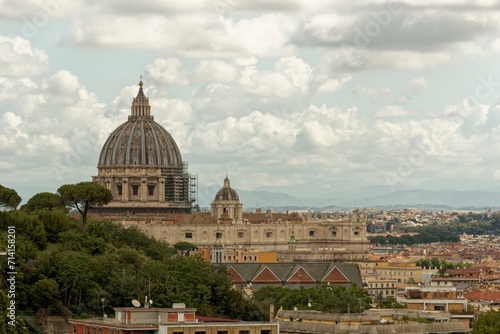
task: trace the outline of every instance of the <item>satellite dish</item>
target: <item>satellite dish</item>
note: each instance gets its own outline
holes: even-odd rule
[[[294,311],[297,311],[297,307],[294,307]]]
[[[139,301],[134,299],[133,301],[132,299],[132,305],[136,307],[140,307],[141,305]]]
[[[153,300],[150,299],[149,302],[150,306],[151,305],[153,304]]]
[[[311,303],[308,303],[308,307],[310,308],[311,307]]]
[[[108,316],[107,314],[103,314],[105,315],[103,316],[105,319],[109,317]]]

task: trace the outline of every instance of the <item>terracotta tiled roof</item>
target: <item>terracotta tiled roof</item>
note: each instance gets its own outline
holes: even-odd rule
[[[195,212],[183,218],[177,223],[181,224],[217,224],[217,219],[213,218],[210,213],[200,212]]]
[[[265,221],[266,215],[266,213],[243,213],[243,219],[245,219],[249,221],[249,223],[253,224],[257,224]],[[278,222],[280,219],[284,224],[286,220],[290,221],[299,219],[302,220],[302,219],[296,215],[292,214],[274,213],[272,213],[272,219],[274,223]]]
[[[464,297],[470,300],[481,301],[492,301],[496,303],[500,302],[500,291],[489,291],[491,290],[481,291],[476,290],[471,292],[464,294]]]

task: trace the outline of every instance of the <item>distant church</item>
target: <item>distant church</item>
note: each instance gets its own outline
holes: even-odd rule
[[[144,94],[141,80],[138,95],[133,100],[129,119],[113,131],[103,146],[98,163],[98,175],[93,177],[93,181],[106,187],[112,192],[113,201],[107,205],[93,210],[109,219],[122,222],[126,226],[137,225],[145,233],[173,244],[184,240],[202,248],[209,248],[221,250],[225,248],[258,250],[264,252],[276,252],[279,261],[324,262],[339,262],[366,259],[368,252],[368,241],[366,235],[366,217],[356,210],[345,219],[329,214],[274,213],[269,211],[244,212],[237,193],[231,186],[228,174],[224,179],[222,188],[216,193],[209,212],[192,212],[197,180],[187,172],[187,163],[183,162],[180,151],[170,133],[154,121],[148,99]],[[234,261],[222,251],[217,262]],[[247,261],[257,261],[257,255],[248,253]]]
[[[190,213],[195,199],[195,178],[190,175],[187,170],[187,163],[183,162],[180,151],[175,141],[168,131],[159,124],[154,121],[148,99],[144,94],[141,80],[138,94],[133,100],[129,119],[110,134],[101,151],[98,163],[98,175],[93,177],[93,181],[106,187],[112,192],[113,201],[109,204],[94,211],[111,218],[120,219],[131,216],[142,217],[158,216],[175,213]]]

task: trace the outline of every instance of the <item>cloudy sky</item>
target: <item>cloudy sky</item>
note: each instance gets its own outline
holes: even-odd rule
[[[225,171],[229,172],[233,186],[241,189],[283,191],[293,195],[313,197],[342,192],[346,187],[383,186],[389,191],[408,188],[496,189],[500,184],[500,106],[500,1],[433,0],[367,1],[253,0],[134,1],[130,0],[0,0],[0,184],[16,189],[25,200],[40,191],[55,192],[60,185],[90,180],[96,173],[97,155],[110,132],[127,119],[132,99],[137,93],[140,74],[156,120],[174,136],[191,173],[199,174],[200,185],[221,184]]]

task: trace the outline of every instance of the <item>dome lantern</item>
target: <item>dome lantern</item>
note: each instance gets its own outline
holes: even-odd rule
[[[155,119],[151,114],[151,108],[149,104],[149,98],[145,96],[142,86],[143,86],[142,78],[138,86],[140,86],[139,91],[137,95],[133,100],[131,108],[131,114],[128,119],[136,119],[140,118],[145,119]]]

